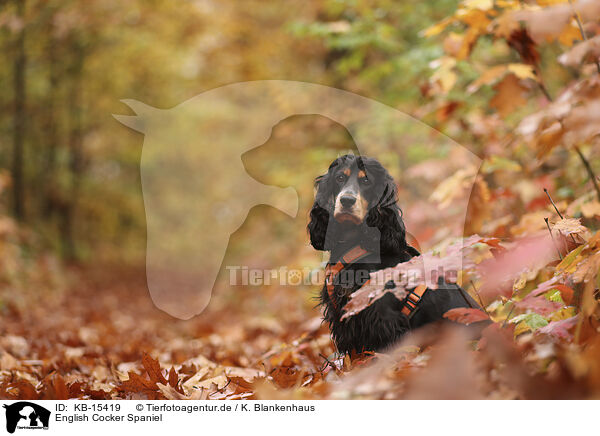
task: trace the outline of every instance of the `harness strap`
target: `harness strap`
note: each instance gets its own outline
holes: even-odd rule
[[[350,250],[335,264],[328,264],[325,271],[326,275],[326,285],[329,298],[335,308],[337,309],[337,305],[333,296],[335,286],[334,285],[334,281],[337,276],[344,268],[369,254],[368,251],[359,246],[356,246]]]
[[[333,306],[337,311],[337,305],[334,298],[334,290],[335,288],[334,281],[338,274],[346,267],[354,263],[358,260],[371,253],[359,246],[356,246],[349,251],[335,264],[328,264],[325,269],[326,277],[325,283],[329,298]],[[426,285],[420,284],[408,293],[406,300],[401,312],[410,318],[414,313],[427,289]]]
[[[427,289],[427,288],[424,284],[419,285],[411,291],[409,293],[407,296],[406,301],[401,311],[405,315],[410,318],[414,313]]]

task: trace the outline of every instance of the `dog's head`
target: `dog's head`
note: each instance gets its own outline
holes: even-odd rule
[[[398,252],[406,248],[405,231],[400,209],[397,204],[397,186],[388,172],[376,159],[351,155],[344,155],[332,162],[327,173],[316,178],[315,183],[316,192],[314,205],[311,210],[308,228],[312,246],[318,250],[330,250],[337,239],[344,237],[344,233],[360,231],[362,245],[379,243],[382,252]],[[376,228],[380,232],[373,232],[368,229]],[[373,237],[380,240],[372,241]]]

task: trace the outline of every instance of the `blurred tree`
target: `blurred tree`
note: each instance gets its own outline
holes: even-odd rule
[[[79,2],[72,0],[5,0],[0,3],[0,45],[10,61],[0,64],[0,82],[13,84],[0,88],[1,107],[13,117],[0,119],[0,166],[10,169],[12,182],[11,209],[15,217],[22,221],[27,210],[27,222],[41,234],[46,243],[72,258],[86,259],[94,253],[95,258],[141,258],[145,245],[145,223],[138,166],[140,155],[141,136],[122,128],[109,114],[125,111],[119,99],[134,98],[159,107],[173,106],[198,93],[231,82],[278,77],[315,81],[325,77],[320,52],[315,45],[294,37],[286,30],[286,23],[298,16],[313,18],[317,2],[292,2],[289,7],[255,1],[237,2],[162,0],[124,2],[113,0]]]
[[[418,86],[429,70],[429,62],[441,55],[441,46],[422,37],[422,30],[447,15],[456,8],[457,0],[439,0],[426,2],[381,0],[328,0],[319,4],[317,19],[312,21],[300,18],[289,26],[295,35],[325,44],[326,49],[325,66],[333,76],[334,85],[375,98],[385,103],[410,111],[424,101]]]
[[[14,65],[13,70],[14,82],[14,112],[13,163],[12,170],[13,178],[14,214],[19,219],[23,219],[25,214],[24,207],[24,178],[23,171],[24,135],[26,127],[26,110],[25,106],[26,92],[26,84],[25,79],[27,56],[25,49],[25,37],[26,33],[25,10],[26,0],[15,0],[16,8],[16,18],[19,24],[16,33],[14,52]]]

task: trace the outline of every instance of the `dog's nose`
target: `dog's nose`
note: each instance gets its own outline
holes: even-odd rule
[[[352,207],[356,202],[356,197],[349,195],[344,195],[340,198],[340,202],[343,207],[348,208]]]

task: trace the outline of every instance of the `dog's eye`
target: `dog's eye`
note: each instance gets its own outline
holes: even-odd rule
[[[342,183],[346,180],[346,176],[344,174],[340,174],[336,176],[336,181],[340,183]]]
[[[362,185],[367,185],[371,184],[371,181],[366,177],[364,177],[359,180]]]

